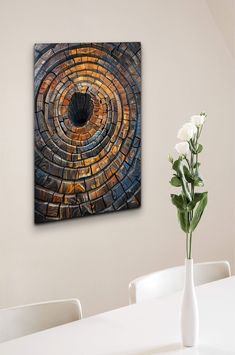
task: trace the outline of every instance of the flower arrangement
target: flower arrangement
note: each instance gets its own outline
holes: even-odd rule
[[[200,162],[199,161],[199,155],[202,151],[203,147],[199,142],[204,123],[207,116],[205,112],[203,112],[198,115],[192,116],[190,122],[183,125],[178,132],[177,138],[183,141],[174,145],[179,157],[175,160],[169,155],[169,160],[172,165],[173,172],[173,176],[170,181],[170,184],[175,187],[181,188],[181,192],[179,195],[175,194],[171,194],[171,200],[177,209],[177,213],[181,228],[186,233],[186,255],[187,259],[192,259],[192,235],[199,222],[207,204],[208,194],[207,192],[196,192],[195,189],[200,188],[204,186],[203,180],[199,173]]]

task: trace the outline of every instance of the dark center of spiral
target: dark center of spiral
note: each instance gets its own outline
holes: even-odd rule
[[[80,127],[85,125],[91,116],[93,112],[93,102],[90,95],[88,93],[82,94],[84,93],[74,93],[69,104],[68,111],[68,116],[72,123],[76,126]]]

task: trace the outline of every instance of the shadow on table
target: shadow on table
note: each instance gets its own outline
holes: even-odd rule
[[[181,344],[179,343],[175,343],[173,344],[168,344],[163,346],[145,349],[139,350],[134,350],[123,352],[117,352],[111,354],[113,355],[155,355],[174,352],[178,353],[178,351],[183,349]]]
[[[186,348],[184,347],[179,343],[174,343],[166,345],[149,349],[134,350],[122,352],[115,352],[111,354],[114,355],[147,355],[174,354],[182,355],[186,354],[199,355],[201,354],[206,355],[217,355],[215,354],[224,355],[234,355],[234,352],[229,350],[223,350],[218,348],[212,347],[205,345],[200,345],[197,347],[191,347]]]
[[[197,350],[199,351],[195,354],[201,355],[199,354],[212,355],[217,355],[215,354],[224,355],[234,355],[234,351],[221,349],[219,348],[212,347],[207,345],[199,345]]]

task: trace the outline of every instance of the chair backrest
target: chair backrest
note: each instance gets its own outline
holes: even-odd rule
[[[82,318],[82,311],[80,302],[76,299],[69,299],[67,300],[59,300],[27,305],[14,307],[10,308],[0,309],[0,342],[2,342],[43,330],[60,325],[74,321]]]
[[[152,273],[138,278],[129,283],[129,301],[132,305],[132,303],[137,303],[154,298],[165,296],[178,291],[182,290],[184,283],[184,266],[179,266],[171,268]],[[194,264],[194,279],[195,285],[199,285],[210,282],[214,281],[231,276],[230,266],[229,262],[225,261],[218,261],[212,262],[198,263]]]

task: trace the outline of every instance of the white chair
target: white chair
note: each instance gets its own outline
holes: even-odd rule
[[[178,291],[182,290],[184,283],[184,266],[178,266],[149,274],[138,278],[129,283],[129,300],[130,304],[137,303],[151,299],[166,296]],[[217,280],[231,276],[230,264],[226,261],[218,261],[212,262],[198,263],[194,264],[194,277],[195,285],[199,285]]]
[[[0,309],[0,342],[2,342],[43,330],[60,325],[81,319],[82,317],[82,311],[80,302],[76,299],[68,299],[66,300],[59,300],[27,305],[14,307],[10,308]]]

